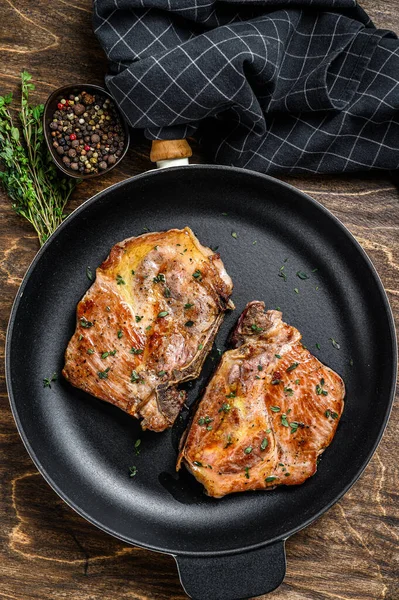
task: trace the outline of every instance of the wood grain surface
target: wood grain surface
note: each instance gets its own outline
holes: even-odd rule
[[[2,360],[0,381],[0,599],[23,600],[65,599],[74,600],[179,600],[186,597],[180,586],[173,558],[131,547],[112,538],[86,522],[62,502],[37,472],[20,439],[9,408]],[[382,442],[362,477],[342,500],[314,524],[291,538],[287,544],[287,576],[281,587],[267,597],[273,600],[399,600],[399,562],[398,443],[399,410],[396,404]],[[18,90],[19,71],[26,67],[32,74],[38,87],[33,100],[42,101],[58,86],[78,82],[103,83],[106,60],[91,30],[91,0],[0,0],[0,93]],[[370,174],[348,177],[290,178],[291,182],[320,201],[348,227],[369,254],[382,279],[398,325],[399,311],[399,218],[398,189],[387,174]],[[0,280],[1,284],[0,341],[3,357],[6,327],[13,299],[26,269],[39,247],[31,227],[12,212],[8,198],[0,190]],[[68,208],[73,209],[90,196],[109,185],[150,168],[149,145],[140,133],[133,133],[131,147],[125,160],[108,175],[80,184]],[[399,0],[365,0],[363,5],[378,26],[399,31]],[[194,162],[205,162],[206,154],[194,146]]]

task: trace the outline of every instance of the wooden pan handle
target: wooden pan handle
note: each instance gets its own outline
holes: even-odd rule
[[[192,156],[192,150],[186,139],[182,139],[178,140],[153,140],[150,156],[150,160],[153,162],[176,159],[187,158]]]

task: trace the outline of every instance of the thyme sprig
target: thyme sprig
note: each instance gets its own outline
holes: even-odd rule
[[[35,90],[35,85],[31,82],[32,76],[24,70],[21,74],[21,104],[19,110],[20,129],[16,124],[12,106],[13,98],[11,93],[0,97],[0,181],[12,202],[12,206],[16,213],[28,220],[34,228],[42,245],[61,223],[66,216],[64,210],[67,202],[76,184],[74,180],[61,176],[52,160],[45,142],[42,120],[44,108],[42,104],[33,107],[29,102],[29,93]]]

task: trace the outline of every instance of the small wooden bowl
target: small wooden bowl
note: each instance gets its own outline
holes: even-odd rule
[[[123,115],[118,108],[112,96],[103,88],[99,86],[88,84],[75,84],[61,87],[54,91],[48,98],[44,107],[43,118],[43,129],[46,142],[53,160],[59,169],[68,176],[77,179],[88,179],[100,176],[106,174],[119,164],[124,157],[128,149],[130,141],[129,129],[126,121]],[[112,101],[118,116],[123,127],[125,139],[124,138],[125,145],[122,154],[114,164],[105,170],[96,173],[84,174],[67,169],[53,146],[53,139],[49,125],[53,118],[54,113],[57,109],[57,105],[62,98],[68,98],[69,94],[79,95],[83,90],[91,94],[99,93]]]

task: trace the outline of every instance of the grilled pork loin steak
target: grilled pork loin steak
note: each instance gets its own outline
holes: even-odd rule
[[[172,425],[185,399],[185,392],[177,390],[177,384],[197,377],[209,351],[227,308],[235,308],[229,298],[232,291],[232,283],[219,256],[201,244],[189,228],[158,233],[149,233],[114,245],[107,259],[96,271],[96,279],[77,307],[76,330],[67,347],[63,375],[73,385],[124,410],[131,415],[142,419],[141,428],[162,431]]]
[[[199,404],[179,456],[177,468],[183,463],[204,486],[208,495],[218,498],[233,492],[273,488],[279,484],[299,485],[316,472],[318,457],[331,442],[336,431],[344,406],[345,386],[339,375],[324,365],[300,344],[301,334],[297,329],[283,322],[281,312],[273,310],[264,312],[264,302],[250,302],[240,318],[233,337],[234,349],[225,353]]]

